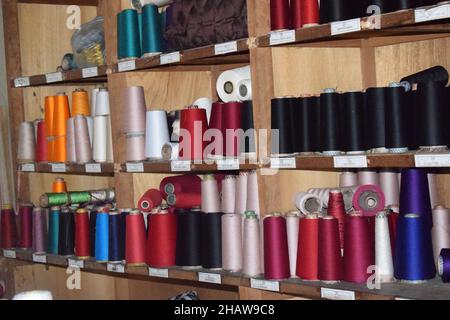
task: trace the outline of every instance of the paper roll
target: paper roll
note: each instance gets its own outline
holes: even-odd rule
[[[239,101],[238,94],[238,89],[239,89],[238,85],[241,80],[251,79],[251,73],[250,66],[244,67],[226,71],[221,74],[218,79],[216,85],[216,89],[219,96],[222,101],[227,102]]]
[[[212,99],[207,97],[202,97],[204,98],[200,98],[193,103],[193,106],[196,106],[202,109],[205,109],[207,113],[208,124],[209,124],[211,115],[212,105],[213,104]]]
[[[145,151],[145,155],[147,159],[162,159],[162,149],[164,145],[169,143],[170,141],[166,112],[162,110],[153,110],[147,112],[146,117],[146,128]]]
[[[237,86],[238,86],[238,92],[237,90],[238,100],[241,101],[248,101],[252,100],[252,83],[251,79],[245,79],[240,81],[239,82]]]
[[[93,149],[93,158],[95,162],[103,163],[107,161],[107,153],[108,145],[107,141],[108,129],[108,116],[95,116],[94,119],[94,126]]]

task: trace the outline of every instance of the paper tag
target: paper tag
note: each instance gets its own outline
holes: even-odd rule
[[[16,259],[16,252],[17,251],[13,250],[4,249],[3,252],[3,256],[7,258]]]
[[[201,282],[217,284],[221,284],[221,276],[220,274],[216,274],[199,272],[198,275],[199,281]]]
[[[126,166],[127,172],[132,173],[143,173],[144,171],[144,164],[142,163],[127,163]]]
[[[181,61],[181,57],[180,52],[171,52],[173,53],[166,54],[162,54],[160,57],[160,64],[162,65],[174,63],[177,63]]]
[[[68,261],[68,267],[72,268],[76,268],[80,269],[84,268],[84,262],[85,261],[72,258],[69,258]]]
[[[95,163],[88,163],[90,164],[85,164],[85,171],[88,173],[101,173],[102,171],[102,169],[101,164]]]
[[[450,154],[431,154],[427,155],[415,155],[415,163],[416,167],[420,168],[437,167],[450,167]]]
[[[256,289],[269,291],[278,292],[280,291],[279,282],[275,281],[271,281],[256,279],[251,279],[251,288]]]
[[[14,80],[14,84],[16,88],[25,87],[31,86],[30,85],[30,78],[28,77],[20,77],[15,79]]]
[[[34,253],[33,256],[33,262],[46,264],[47,262],[47,256],[44,254],[38,254]]]
[[[174,172],[186,172],[191,171],[191,161],[180,161],[176,160],[178,161],[171,161],[171,171]]]
[[[367,156],[338,156],[334,157],[334,168],[366,168],[368,167]]]
[[[63,77],[62,72],[54,72],[56,73],[52,73],[46,74],[46,81],[47,83],[51,83],[63,81]]]
[[[239,159],[235,158],[232,158],[228,159],[223,159],[217,160],[217,164],[218,170],[223,171],[230,171],[239,170],[240,168],[240,164]]]
[[[151,277],[164,278],[169,278],[169,270],[167,269],[163,269],[149,268],[149,274]]]
[[[62,163],[53,163],[55,164],[51,164],[51,169],[53,173],[65,173],[67,170],[66,164]]]
[[[97,77],[98,75],[98,67],[93,67],[89,68],[83,68],[82,71],[82,77],[85,78]]]
[[[125,273],[125,266],[122,264],[118,264],[108,263],[107,266],[107,271],[110,272],[121,273]]]
[[[404,298],[400,297],[396,297],[395,300],[397,300],[402,301],[402,300],[406,301],[413,300],[413,299]]]
[[[119,62],[118,65],[118,72],[122,72],[135,70],[136,69],[136,65],[135,60],[129,60],[127,61]]]
[[[295,30],[288,30],[286,31],[282,31],[274,32],[270,33],[270,44],[271,46],[276,45],[295,42],[296,38],[296,35]]]
[[[344,34],[354,32],[361,31],[361,22],[360,18],[356,18],[356,19],[334,22],[331,23],[331,34],[334,35]]]
[[[271,169],[296,169],[296,158],[271,158]]]
[[[436,7],[431,8],[427,9],[416,9],[415,12],[415,21],[416,23],[436,20],[448,18],[450,17],[450,4],[444,4]]]
[[[238,48],[237,41],[233,41],[229,42],[218,44],[215,45],[215,55],[221,55],[236,52],[238,51]]]
[[[334,300],[355,300],[355,293],[354,291],[350,291],[335,289],[321,288],[321,298],[325,299]]]
[[[37,171],[35,169],[35,164],[31,163],[27,164],[22,164],[21,167],[21,171],[24,172],[33,172]]]

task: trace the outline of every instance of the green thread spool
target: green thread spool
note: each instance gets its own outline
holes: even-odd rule
[[[69,198],[70,204],[80,204],[87,203],[91,202],[91,197],[90,192],[86,191],[81,191],[83,192],[70,192],[69,194]]]
[[[256,219],[257,217],[256,213],[253,211],[249,211],[251,210],[245,212],[245,217],[248,219]]]
[[[43,194],[40,198],[40,206],[45,208],[59,206],[63,206],[69,204],[69,197],[67,193],[45,193],[47,194]]]
[[[141,55],[140,34],[139,25],[139,20],[137,11],[132,9],[127,9],[118,14],[117,18],[118,48],[118,56],[119,60],[126,59],[135,58],[139,58]]]
[[[156,55],[162,53],[162,36],[161,17],[158,10],[158,7],[152,4],[148,4],[143,7],[142,14],[142,48],[143,56],[151,56]]]

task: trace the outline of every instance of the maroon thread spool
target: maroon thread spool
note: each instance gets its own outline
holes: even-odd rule
[[[19,247],[23,249],[32,249],[32,220],[33,204],[22,204],[19,209],[20,234]]]
[[[271,30],[276,31],[285,30],[290,28],[289,19],[290,21],[289,14],[289,0],[270,0],[271,22]]]

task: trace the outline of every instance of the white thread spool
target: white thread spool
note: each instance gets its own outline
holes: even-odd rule
[[[243,67],[226,71],[221,74],[218,79],[216,85],[216,89],[219,96],[222,101],[226,102],[239,101],[238,94],[238,89],[239,89],[238,85],[240,81],[247,79],[251,79],[251,73],[250,66],[245,66],[247,67]]]
[[[164,145],[170,142],[168,126],[167,121],[167,113],[163,110],[153,110],[147,112],[146,117],[146,131],[145,154],[147,159],[162,159],[162,155],[161,152]]]
[[[298,210],[300,210],[301,213],[306,214],[311,214],[321,212],[323,207],[321,199],[316,195],[309,193],[297,193],[294,197],[294,204]]]
[[[34,122],[21,122],[19,129],[19,135],[18,154],[17,156],[19,161],[24,162],[31,162],[35,161],[35,152],[36,144]]]
[[[107,120],[108,122],[108,117],[104,116],[95,116],[94,119],[94,127],[93,150],[93,158],[95,162],[101,163],[105,163],[107,160],[107,135],[108,131],[107,126],[108,128]]]
[[[375,229],[375,247],[376,263],[378,275],[377,276],[379,280],[383,283],[388,283],[394,281],[394,272],[393,261],[389,229],[388,218],[385,212],[381,212],[376,216]]]

